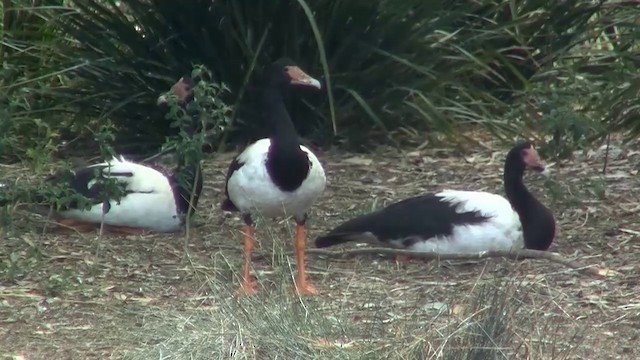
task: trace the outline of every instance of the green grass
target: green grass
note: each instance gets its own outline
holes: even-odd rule
[[[429,138],[466,143],[474,138],[459,138],[460,131],[473,127],[490,130],[495,137],[508,141],[514,136],[524,134],[540,138],[552,130],[570,140],[549,151],[564,152],[611,129],[601,115],[616,107],[615,127],[633,129],[637,112],[634,104],[638,87],[635,54],[637,38],[637,8],[624,3],[597,3],[524,0],[491,3],[419,1],[358,3],[340,0],[285,0],[244,3],[233,1],[195,1],[181,5],[141,0],[73,0],[61,6],[34,6],[26,0],[13,0],[15,7],[34,21],[17,24],[5,41],[7,66],[0,70],[0,119],[0,155],[12,159],[29,157],[43,160],[62,151],[83,152],[92,136],[90,129],[105,123],[116,126],[118,150],[152,152],[176,131],[154,110],[158,90],[166,88],[195,64],[207,64],[213,81],[226,84],[231,91],[220,96],[233,110],[221,140],[211,144],[237,145],[264,134],[254,92],[257,78],[268,63],[282,56],[289,56],[322,81],[326,92],[305,95],[292,103],[291,116],[300,132],[323,144],[340,142],[358,148],[384,141],[396,144],[413,143],[404,134],[412,131]],[[568,106],[556,115],[550,109],[583,101],[588,104],[577,109]],[[562,96],[563,88],[573,99],[553,99],[549,93],[551,88]],[[23,145],[37,138],[40,145],[29,150]],[[534,112],[542,113],[547,122],[531,118]],[[518,115],[509,111],[527,105]]]
[[[371,319],[370,323],[354,323],[352,309],[341,299],[335,299],[333,304],[311,299],[302,299],[292,294],[289,286],[269,290],[255,298],[235,298],[229,283],[211,277],[203,286],[203,297],[191,301],[193,309],[189,311],[161,308],[150,308],[136,316],[144,318],[138,333],[138,340],[142,343],[139,350],[129,352],[123,358],[130,359],[338,359],[410,359],[435,357],[449,359],[505,359],[518,358],[516,350],[528,346],[531,352],[542,354],[551,349],[561,354],[570,350],[561,344],[554,344],[554,332],[548,332],[544,338],[524,340],[530,336],[516,329],[524,323],[515,317],[529,288],[512,280],[481,281],[471,293],[459,293],[459,303],[451,304],[438,302],[422,304],[413,299],[406,299],[411,310],[386,312],[390,305],[377,296],[354,298],[355,307],[363,309]],[[281,278],[279,282],[289,285],[291,278]],[[544,323],[537,322],[536,326],[543,327]]]
[[[637,289],[634,285],[637,263],[637,194],[627,190],[638,186],[636,177],[619,175],[634,171],[635,156],[610,161],[611,175],[601,176],[601,159],[582,157],[570,162],[559,162],[552,168],[554,195],[544,190],[542,178],[528,175],[525,182],[555,213],[559,232],[551,251],[620,272],[615,278],[594,278],[557,264],[540,260],[510,261],[504,259],[419,262],[400,267],[388,258],[371,255],[333,259],[320,254],[308,255],[310,276],[321,295],[302,299],[293,292],[294,259],[292,255],[293,222],[258,220],[257,245],[253,266],[261,288],[257,297],[237,297],[241,264],[241,220],[235,216],[225,217],[217,208],[225,168],[233,154],[222,154],[204,162],[205,185],[203,197],[188,238],[181,235],[106,237],[41,229],[45,218],[24,211],[21,207],[10,211],[12,226],[4,228],[0,248],[0,357],[22,354],[27,358],[114,359],[523,359],[609,359],[638,357],[632,339],[637,330]],[[403,152],[388,151],[370,155],[371,163],[344,162],[356,154],[326,153],[330,182],[324,197],[315,205],[309,222],[310,240],[348,218],[398,199],[447,187],[455,189],[473,188],[501,193],[501,159],[492,156],[500,147],[466,154],[467,163],[450,150],[425,150],[410,159]],[[29,169],[12,168],[12,174],[22,179]],[[606,188],[606,197],[599,196],[599,188]]]

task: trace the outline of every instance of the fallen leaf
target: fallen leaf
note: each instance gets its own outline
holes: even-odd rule
[[[611,269],[605,268],[598,268],[597,270],[597,274],[601,276],[608,277],[613,277],[623,275],[619,272]]]
[[[460,315],[465,311],[466,307],[465,305],[459,304],[453,304],[451,307],[451,313],[454,315]]]
[[[638,231],[628,229],[620,228],[619,231],[630,234],[635,235],[640,235],[640,232]]]
[[[444,310],[448,308],[448,304],[440,302],[434,302],[432,303],[428,303],[423,306],[423,309],[426,310],[435,310],[440,311]]]
[[[357,157],[353,157],[345,159],[342,162],[347,164],[360,165],[368,166],[372,164],[373,160],[369,158],[365,158],[356,156]]]
[[[317,348],[348,348],[353,347],[354,343],[353,341],[346,342],[339,340],[333,341],[325,339],[305,339],[311,342],[311,345]]]

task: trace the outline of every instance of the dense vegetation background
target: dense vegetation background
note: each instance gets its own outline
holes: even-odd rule
[[[255,104],[256,81],[265,65],[282,56],[290,57],[323,83],[325,92],[303,92],[291,105],[294,121],[304,138],[320,146],[339,146],[349,151],[333,151],[327,177],[341,176],[317,205],[310,237],[331,228],[347,217],[441,186],[498,190],[500,169],[490,149],[478,152],[481,160],[464,165],[450,149],[493,138],[508,144],[521,137],[535,139],[546,157],[567,157],[614,133],[632,139],[640,135],[640,51],[640,1],[499,0],[1,0],[0,45],[0,181],[10,183],[0,194],[0,203],[27,203],[36,196],[55,206],[74,199],[44,181],[45,174],[80,159],[92,161],[116,152],[143,157],[172,148],[189,156],[240,146],[266,133]],[[439,261],[402,268],[373,257],[334,259],[315,255],[313,275],[324,291],[320,299],[301,299],[291,291],[290,228],[260,227],[259,274],[267,296],[241,300],[234,297],[241,257],[239,219],[227,218],[217,210],[228,158],[208,156],[206,193],[193,232],[187,231],[182,242],[171,234],[109,239],[48,231],[48,218],[21,215],[17,206],[0,206],[0,358],[106,358],[239,359],[252,358],[359,359],[382,358],[504,359],[635,358],[640,290],[638,285],[637,152],[619,160],[611,177],[601,174],[602,160],[579,155],[554,169],[558,177],[545,183],[544,203],[555,212],[558,232],[552,251],[618,272],[605,279],[584,278],[558,264],[528,261],[441,265]],[[182,75],[196,71],[203,80],[197,106],[206,137],[187,138],[171,120],[156,105],[156,99]],[[352,150],[367,151],[381,144],[435,152],[440,143],[447,145],[442,158],[428,160],[392,150],[355,158]]]
[[[117,150],[132,153],[153,153],[174,130],[155,107],[155,98],[197,63],[209,68],[213,81],[223,83],[230,89],[221,99],[232,108],[230,122],[212,142],[212,146],[241,144],[265,133],[254,108],[253,83],[263,66],[279,56],[289,56],[324,83],[326,92],[303,94],[291,106],[300,134],[319,144],[339,144],[361,148],[382,142],[395,145],[418,144],[427,139],[449,141],[474,139],[469,130],[481,128],[508,142],[516,136],[534,137],[547,145],[547,155],[565,155],[572,149],[614,131],[625,131],[630,137],[640,133],[637,99],[640,87],[638,46],[640,7],[636,1],[563,1],[547,0],[479,1],[441,1],[427,0],[387,1],[291,0],[267,1],[197,0],[186,2],[154,0],[3,0],[0,88],[0,157],[5,161],[46,159],[100,148],[95,143],[111,142]]]

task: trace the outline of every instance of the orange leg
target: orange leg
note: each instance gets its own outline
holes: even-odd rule
[[[241,292],[247,295],[252,295],[257,293],[257,284],[255,280],[250,273],[251,262],[251,258],[254,246],[254,230],[253,225],[247,224],[244,227],[244,264],[242,272],[242,277]]]
[[[299,294],[302,295],[317,295],[318,293],[317,289],[307,281],[306,273],[305,268],[305,259],[304,255],[306,234],[306,229],[304,224],[297,224],[296,228],[295,247],[297,267],[296,287]]]
[[[395,255],[395,262],[399,265],[406,265],[410,263],[411,261],[411,257],[408,255],[404,255]]]
[[[98,226],[97,224],[93,223],[84,222],[79,220],[65,218],[58,221],[58,224],[66,228],[70,228],[76,231],[81,232],[90,232],[96,230]]]
[[[109,225],[105,225],[105,230],[112,233],[128,235],[145,235],[149,233],[146,229],[130,227],[120,226]]]

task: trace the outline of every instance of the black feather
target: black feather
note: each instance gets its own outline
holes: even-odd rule
[[[392,245],[397,245],[409,247],[419,241],[436,236],[451,236],[454,225],[477,224],[490,219],[477,212],[456,213],[455,209],[456,205],[442,200],[433,194],[408,199],[394,204],[382,210],[353,219],[339,226],[326,235],[318,238],[316,242],[316,247],[326,247],[360,239],[370,240],[369,232],[377,241],[388,242],[393,241]],[[555,221],[552,213],[531,194],[523,183],[523,171],[528,167],[536,171],[544,169],[540,162],[527,165],[524,156],[534,163],[538,154],[530,142],[524,142],[513,147],[506,156],[503,175],[505,192],[512,207],[519,217],[526,249],[547,250],[551,245],[555,235]],[[474,239],[463,239],[468,242]]]
[[[88,199],[91,204],[99,204],[103,202],[105,213],[110,210],[109,200],[118,200],[133,192],[126,189],[126,184],[120,182],[116,182],[117,188],[109,188],[106,183],[109,177],[117,176],[120,177],[131,177],[135,174],[131,172],[109,172],[107,165],[95,165],[95,166],[80,168],[73,171],[69,170],[59,172],[47,178],[48,182],[72,191],[76,194]],[[79,208],[83,207],[77,196],[72,196],[69,201],[65,203],[61,206],[61,210],[65,210]],[[46,202],[47,200],[35,198],[36,202]]]
[[[267,171],[272,181],[281,191],[288,192],[292,192],[299,188],[309,174],[311,167],[311,162],[306,153],[297,146],[297,150],[289,151],[278,151],[277,138],[272,138],[266,165]]]
[[[191,206],[191,213],[194,214],[202,191],[203,185],[203,177],[201,168],[199,163],[190,163],[185,165],[183,160],[179,165],[175,172],[169,174],[165,174],[168,178],[171,185],[174,196],[178,214],[181,215],[186,215],[189,213],[189,209]]]
[[[236,206],[230,199],[227,185],[229,180],[234,173],[245,164],[239,160],[236,156],[231,163],[228,169],[225,180],[225,197],[221,205],[221,209],[224,211],[236,212],[240,210]]]
[[[372,233],[378,241],[387,242],[394,240],[405,240],[404,246],[410,246],[418,238],[426,239],[438,236],[450,236],[455,225],[466,225],[479,224],[490,219],[477,212],[467,212],[459,213],[455,210],[458,204],[445,201],[434,194],[414,197],[400,201],[380,210],[354,218],[340,225],[327,234],[316,239],[316,247],[322,248],[352,241],[358,238],[357,234]]]

